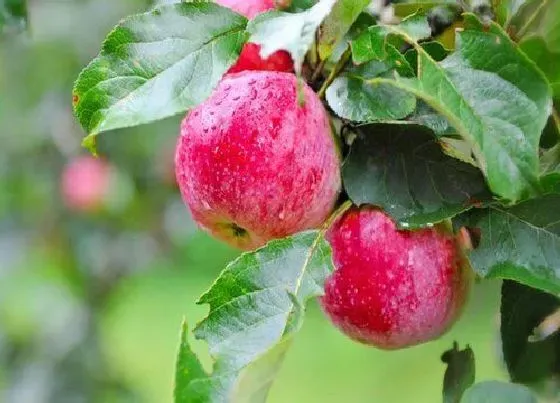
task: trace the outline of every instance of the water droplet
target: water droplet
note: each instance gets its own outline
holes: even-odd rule
[[[278,217],[281,221],[282,220],[285,218],[285,214],[284,211],[283,211],[279,213]]]

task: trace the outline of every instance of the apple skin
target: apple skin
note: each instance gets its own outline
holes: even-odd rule
[[[246,43],[243,48],[237,61],[228,71],[229,74],[248,70],[265,71],[294,72],[294,67],[293,60],[288,52],[281,50],[275,52],[265,59],[261,58],[260,53],[260,45],[252,43]]]
[[[177,180],[184,200],[198,224],[218,238],[240,249],[250,250],[261,246],[272,239],[284,237],[300,231],[320,226],[332,211],[341,188],[340,161],[327,114],[319,98],[306,84],[302,84],[305,98],[304,106],[298,105],[295,75],[289,73],[248,71],[224,77],[209,99],[188,113],[181,126],[181,134],[178,140],[175,159]]]
[[[262,13],[276,9],[275,0],[216,0],[215,2],[220,5],[224,7],[228,8],[244,16],[249,19],[252,19],[258,15]]]
[[[78,212],[93,212],[102,208],[105,202],[105,198],[110,186],[111,169],[108,163],[104,160],[96,158],[92,156],[79,156],[70,161],[63,169],[61,180],[61,194],[64,202],[68,209]]]
[[[293,60],[288,52],[282,50],[275,52],[265,59],[260,56],[260,45],[253,43],[246,43],[243,48],[237,61],[228,71],[229,74],[249,70],[293,72],[294,68]],[[232,10],[251,19],[262,13],[276,9],[275,0],[217,0],[216,3]]]
[[[434,340],[446,332],[460,316],[467,301],[472,281],[472,272],[463,251],[452,234],[443,224],[415,231],[398,230],[394,222],[382,211],[372,206],[362,206],[361,208],[353,207],[332,225],[327,234],[327,239],[332,247],[335,270],[326,281],[324,297],[319,298],[323,309],[335,326],[352,339],[382,349],[390,350],[403,348]]]

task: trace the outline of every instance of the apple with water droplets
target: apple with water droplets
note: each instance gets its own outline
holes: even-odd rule
[[[110,187],[111,177],[111,168],[106,161],[92,156],[80,156],[70,161],[63,169],[60,186],[61,186],[61,193],[64,203],[70,210],[78,212],[92,212],[101,209],[105,202]]]
[[[298,84],[295,75],[281,72],[247,71],[225,77],[206,101],[189,112],[182,123],[175,156],[177,180],[184,200],[198,224],[215,236],[238,248],[249,250],[262,246],[271,239],[282,238],[303,230],[319,227],[331,213],[341,188],[340,158],[327,113],[317,95],[304,83]],[[304,102],[298,102],[298,86],[300,84]]]
[[[275,52],[265,59],[260,56],[261,46],[254,43],[246,43],[243,48],[237,61],[230,69],[227,73],[235,73],[248,70],[273,71],[293,72],[294,68],[293,61],[289,53],[282,50]],[[262,13],[276,9],[276,5],[274,0],[217,0],[216,3],[228,8],[250,19],[252,19]]]
[[[472,273],[463,249],[451,230],[442,224],[414,231],[399,230],[386,213],[372,206],[353,207],[334,223],[327,233],[327,239],[332,247],[335,270],[326,281],[324,295],[320,300],[323,309],[335,326],[352,339],[383,349],[398,349],[415,345],[436,339],[447,331],[459,317],[467,300],[472,280]]]

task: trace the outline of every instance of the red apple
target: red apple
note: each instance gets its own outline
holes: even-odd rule
[[[99,209],[103,206],[110,184],[111,171],[109,166],[106,161],[90,156],[81,156],[72,160],[63,170],[61,181],[61,191],[64,202],[69,209],[81,212],[90,212]]]
[[[281,238],[300,231],[320,226],[330,213],[336,201],[341,186],[339,157],[326,112],[319,98],[305,83],[301,84],[305,100],[304,106],[298,105],[297,78],[291,73],[249,71],[224,77],[209,99],[188,113],[182,124],[175,157],[177,180],[184,199],[196,221],[215,236],[239,248],[248,250],[258,247],[275,238]]]
[[[445,333],[459,317],[467,300],[471,282],[471,270],[461,248],[450,230],[441,225],[415,231],[398,230],[394,223],[384,212],[371,206],[354,207],[344,214],[329,230],[327,238],[332,247],[335,270],[325,283],[325,294],[321,299],[322,307],[335,325],[352,339],[384,349],[398,349],[430,341]]]
[[[285,51],[277,51],[265,59],[261,58],[260,53],[260,46],[252,43],[245,44],[237,61],[230,69],[227,73],[235,73],[248,70],[275,71],[292,72],[294,69],[293,61],[289,53]],[[217,0],[216,3],[228,8],[251,19],[264,12],[276,9],[275,0]]]

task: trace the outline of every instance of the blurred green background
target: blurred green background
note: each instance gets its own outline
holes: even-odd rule
[[[79,147],[83,133],[71,115],[71,85],[82,67],[95,56],[106,33],[125,15],[149,8],[148,0],[35,0],[29,6],[30,32],[0,40],[0,402],[17,403],[144,402],[152,403],[171,402],[175,353],[181,320],[185,316],[192,325],[203,317],[207,308],[195,305],[195,301],[236,253],[196,229],[174,186],[172,155],[180,117],[137,128],[100,135],[99,152],[111,165],[111,186],[100,211],[79,213],[66,208],[60,192],[60,178],[66,164],[84,151]],[[477,361],[477,380],[506,378],[499,360],[498,323],[499,283],[476,285],[469,307],[459,324],[442,340],[402,351],[383,352],[351,342],[331,327],[314,304],[310,307],[303,330],[295,342],[269,400],[273,402],[385,402],[439,402],[444,368],[439,356],[455,341],[473,346]],[[195,347],[209,365],[204,343],[194,342]]]

